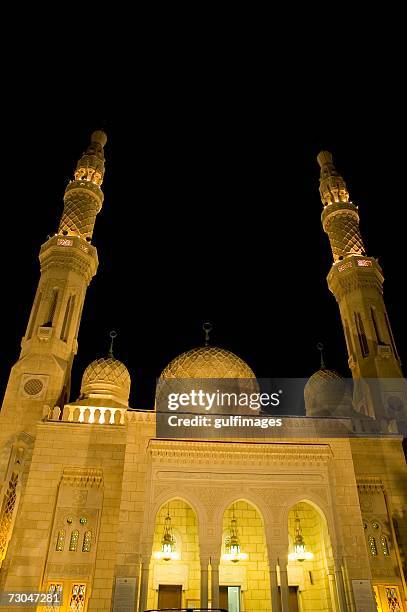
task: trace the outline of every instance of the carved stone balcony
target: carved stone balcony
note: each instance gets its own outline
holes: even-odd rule
[[[64,407],[61,417],[61,411],[59,407],[56,407],[48,413],[48,420],[55,421],[72,422],[105,425],[124,425],[125,423],[126,408],[110,407],[97,407],[69,404]]]

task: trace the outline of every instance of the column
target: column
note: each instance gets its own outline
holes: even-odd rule
[[[211,567],[211,593],[212,609],[219,607],[219,558],[211,557],[210,561]]]
[[[340,563],[336,560],[334,560],[334,569],[336,586],[337,590],[339,610],[341,612],[346,612],[347,608],[344,583],[342,571]]]
[[[281,612],[280,599],[278,590],[277,573],[277,559],[270,559],[269,565],[270,583],[271,594],[272,612]]]
[[[281,608],[282,612],[289,612],[289,595],[288,582],[287,565],[287,561],[283,558],[279,558],[280,576],[281,601]]]
[[[208,573],[209,557],[201,557],[200,562],[201,567],[200,582],[200,607],[204,608],[208,608]]]
[[[332,606],[333,612],[338,612],[338,602],[337,591],[335,581],[335,576],[333,567],[329,567],[328,570],[328,577],[329,591],[331,599]]]
[[[142,557],[141,561],[140,576],[140,593],[139,612],[143,612],[147,607],[148,584],[149,576],[149,571],[150,557]]]

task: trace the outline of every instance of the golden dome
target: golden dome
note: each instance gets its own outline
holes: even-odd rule
[[[130,375],[125,365],[120,361],[111,356],[105,358],[101,358],[94,361],[87,367],[83,375],[81,387],[81,396],[90,397],[101,396],[114,398],[123,403],[128,403],[131,382]]]
[[[171,361],[166,367],[161,374],[161,378],[181,378],[239,378],[246,379],[255,378],[255,375],[251,368],[239,357],[230,351],[218,347],[208,346],[195,348],[181,354]]]

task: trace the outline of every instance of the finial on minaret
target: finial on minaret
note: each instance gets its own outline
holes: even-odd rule
[[[323,352],[324,346],[323,344],[319,342],[317,345],[317,348],[320,352],[320,369],[325,370],[326,368],[323,356]]]
[[[334,165],[332,154],[327,151],[322,151],[317,155],[317,160],[321,168],[320,181],[320,193],[322,202],[324,206],[334,203],[342,202],[347,203],[349,200],[349,193],[346,184],[344,180],[337,171]]]
[[[96,130],[91,134],[90,143],[87,149],[78,162],[75,174],[75,180],[80,180],[89,181],[99,186],[100,186],[103,180],[104,172],[104,153],[103,149],[107,141],[107,134],[102,130]]]
[[[111,340],[108,355],[111,358],[113,358],[113,348],[114,340],[117,336],[117,332],[113,330],[109,333]]]
[[[203,329],[205,333],[205,346],[207,346],[209,345],[209,341],[210,333],[211,332],[213,327],[211,323],[209,322],[205,322],[203,325]]]

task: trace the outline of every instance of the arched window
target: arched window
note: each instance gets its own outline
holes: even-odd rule
[[[78,540],[79,538],[79,534],[78,530],[72,530],[70,538],[69,551],[73,551],[73,552],[77,551]]]
[[[387,539],[384,535],[380,538],[382,549],[383,555],[385,556],[389,556],[389,549]]]
[[[56,551],[61,552],[62,552],[64,548],[65,536],[65,530],[62,529],[58,531],[56,546]]]
[[[376,309],[373,307],[371,307],[371,315],[374,328],[377,341],[379,345],[382,345],[383,343],[380,331],[380,328],[377,315]]]
[[[371,534],[368,538],[369,547],[371,555],[373,556],[377,556],[377,550],[376,541],[375,539]]]
[[[91,531],[86,531],[84,534],[82,549],[82,552],[90,552],[91,549],[92,533]]]
[[[50,300],[48,313],[44,326],[51,327],[52,327],[56,309],[58,299],[58,295],[59,291],[58,288],[54,288],[52,292],[51,298]]]
[[[369,349],[362,318],[360,313],[355,313],[355,320],[356,326],[358,333],[359,340],[362,356],[365,357],[369,354]]]
[[[14,471],[11,475],[6,492],[4,496],[0,514],[0,563],[3,561],[6,555],[7,549],[11,534],[17,495],[18,474]]]
[[[68,299],[65,310],[64,318],[62,327],[60,337],[64,342],[67,342],[70,330],[73,312],[75,305],[75,296],[71,295]]]

